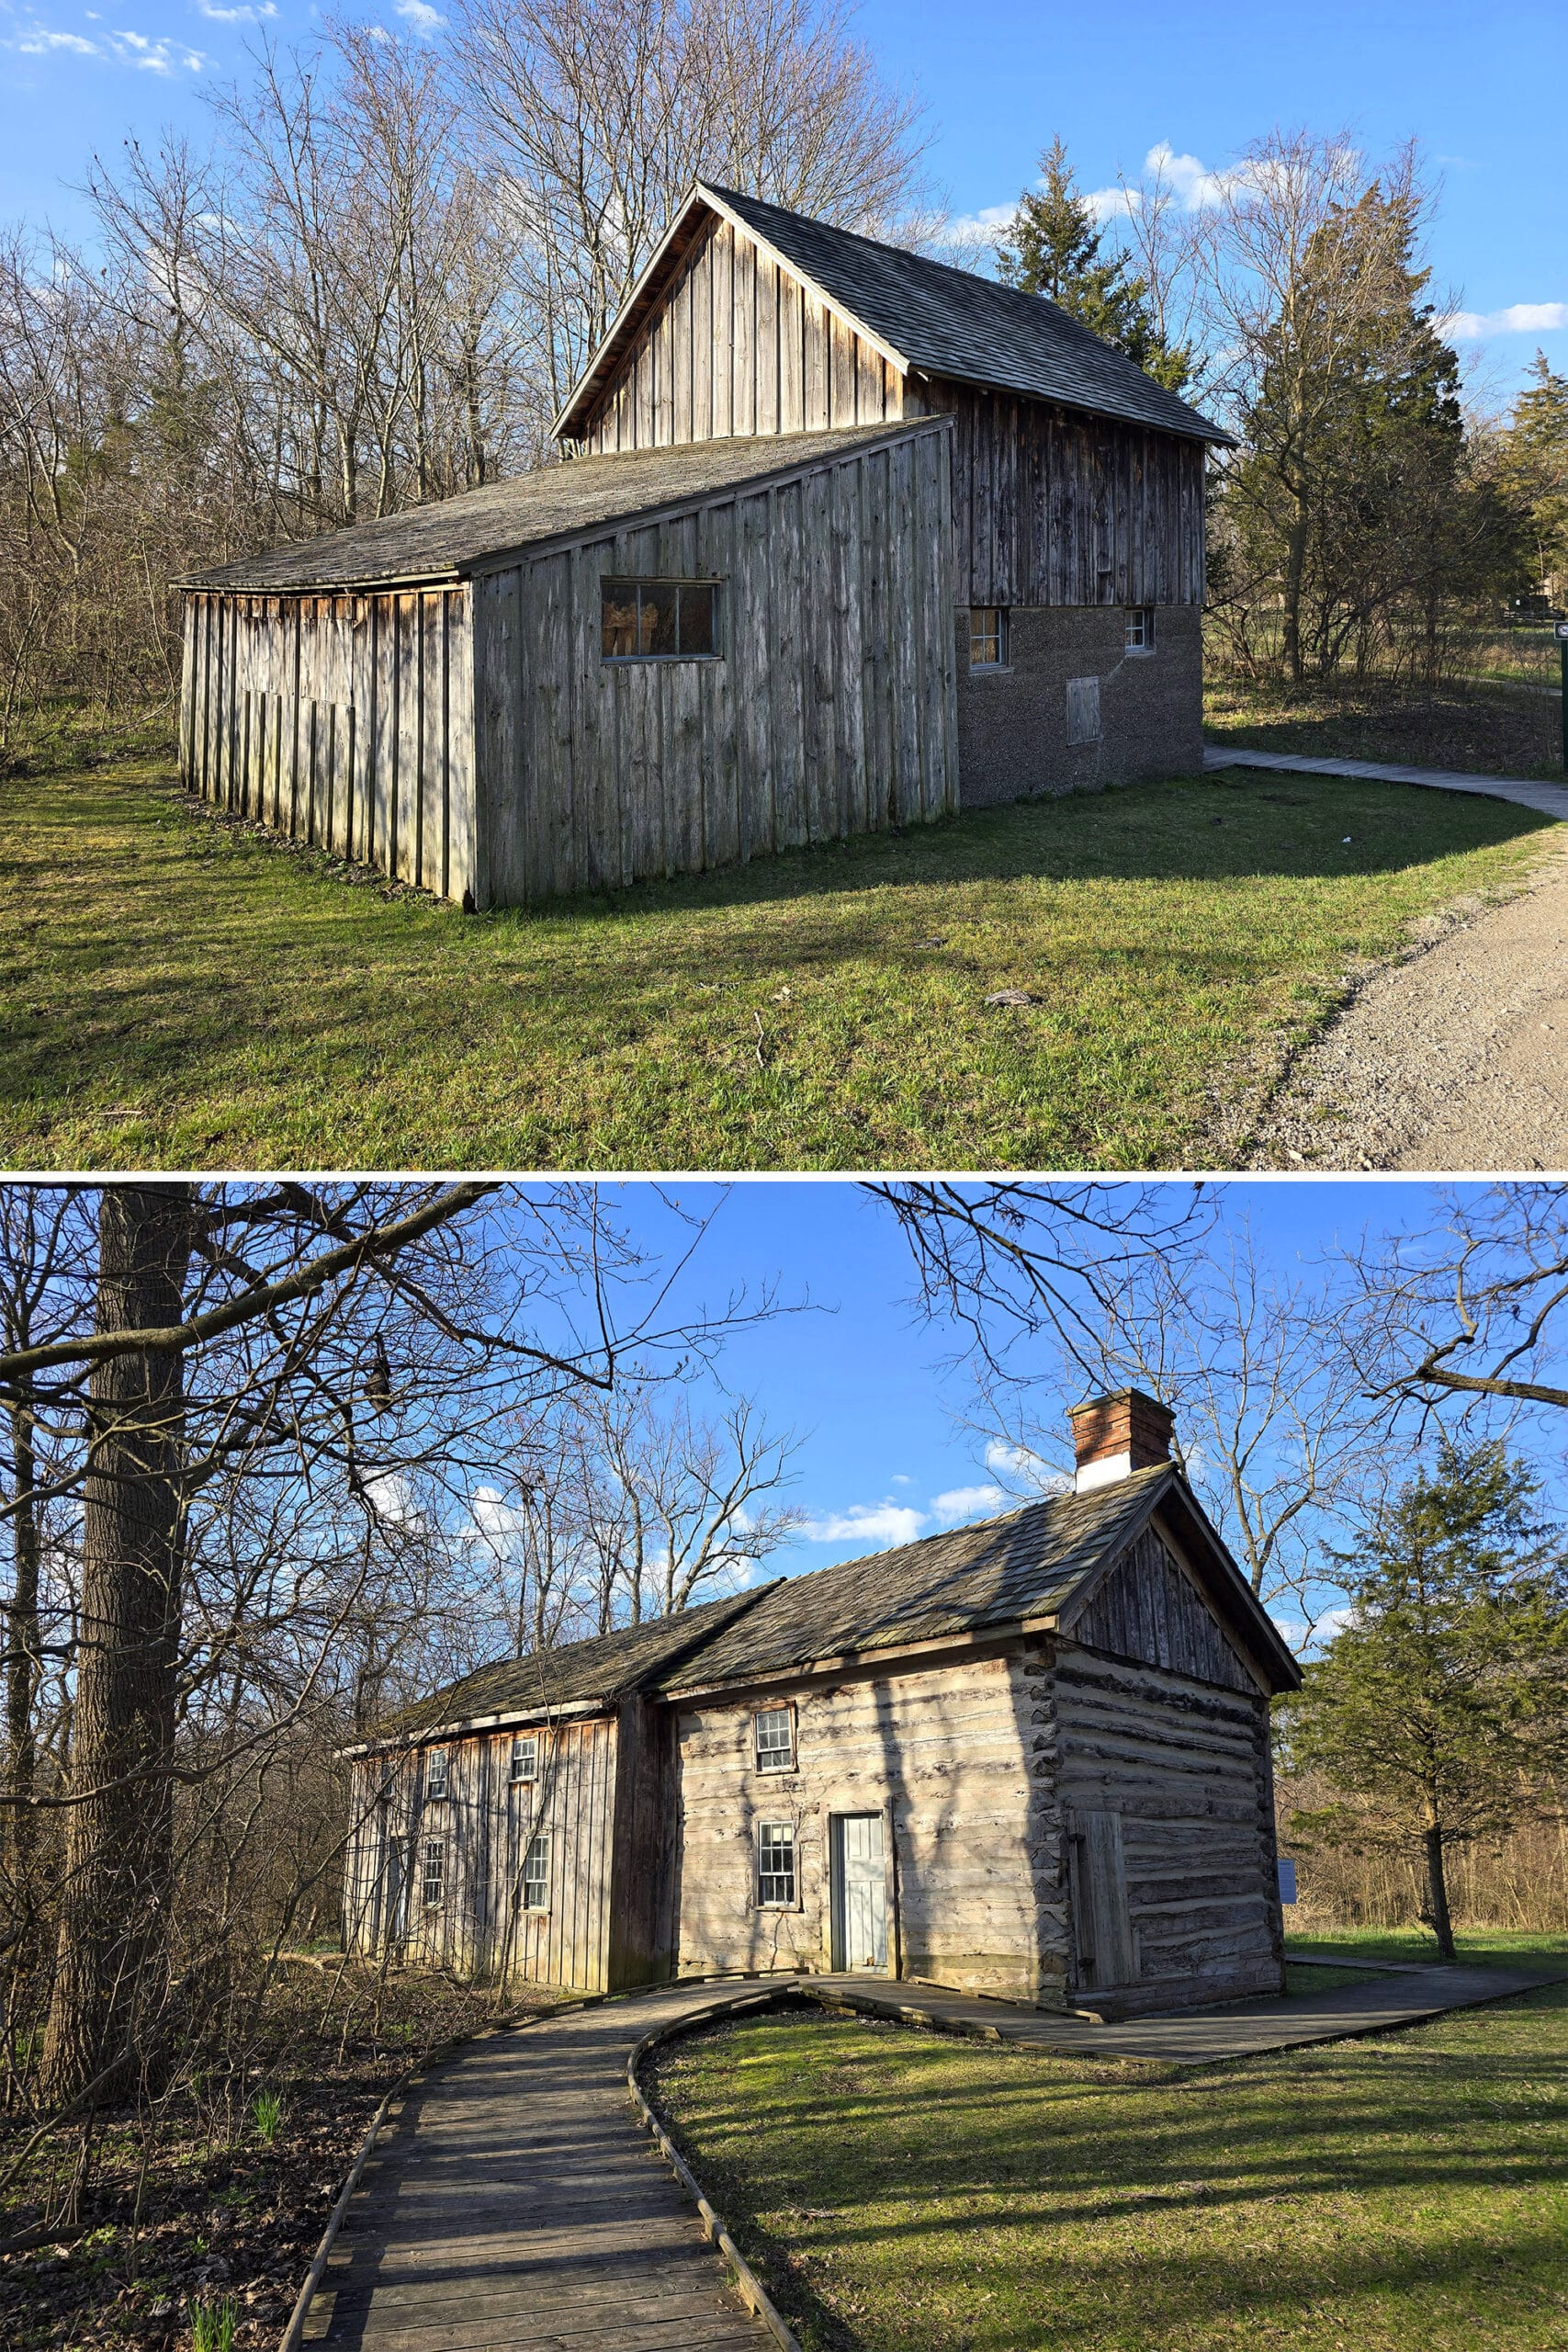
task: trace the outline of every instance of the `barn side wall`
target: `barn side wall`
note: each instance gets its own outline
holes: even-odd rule
[[[730,1970],[826,1972],[831,1964],[829,1840],[833,1815],[881,1813],[891,1858],[888,1973],[926,1978],[1056,2006],[1064,1996],[1066,1928],[1053,1792],[1032,1767],[1047,1674],[1039,1658],[1021,1650],[908,1671],[856,1677],[827,1687],[789,1684],[746,1700],[705,1699],[680,1706],[679,1973]],[[795,1827],[799,1875],[795,1909],[761,1909],[756,1900],[756,1827],[778,1820]],[[789,1702],[796,1711],[796,1770],[760,1773],[754,1762],[752,1720],[755,1707]]]
[[[1100,1589],[1057,1648],[1050,1705],[1074,1923],[1075,1986],[1078,2001],[1124,2014],[1283,1990],[1283,1939],[1277,1876],[1267,1698],[1171,1552],[1152,1532]],[[1106,1906],[1122,1914],[1115,1933],[1106,1933]],[[1108,1965],[1104,1953],[1120,1950],[1121,1964]]]
[[[792,275],[728,221],[717,218],[691,247],[593,412],[576,447],[584,451],[617,451],[756,434],[785,433],[897,420],[905,413],[902,375]]]
[[[956,698],[946,431],[939,429],[831,459],[792,480],[728,494],[674,519],[619,528],[491,573],[476,585],[476,648],[482,904],[515,904],[733,864],[760,854],[933,818],[958,806]],[[719,658],[702,662],[605,662],[601,647],[601,579],[634,575],[719,581]]]
[[[361,596],[186,594],[180,760],[186,788],[223,808],[456,900],[474,884],[472,637],[469,591],[456,589]]]
[[[596,1991],[609,1990],[618,1737],[615,1718],[594,1717],[541,1731],[541,1779],[532,1785],[510,1780],[511,1732],[474,1735],[448,1743],[450,1792],[444,1800],[428,1797],[422,1753],[356,1762],[351,1781],[355,1826],[345,1862],[345,1934],[350,1949],[367,1953],[389,1950],[457,1971]],[[524,1855],[532,1835],[551,1837],[549,1908],[527,1913],[517,1901]],[[444,1848],[443,1900],[430,1908],[422,1900],[424,1841],[439,1840]],[[407,1902],[394,1901],[400,1874],[408,1876]]]

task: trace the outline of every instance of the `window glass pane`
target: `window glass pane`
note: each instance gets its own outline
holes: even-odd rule
[[[708,656],[714,652],[714,590],[709,583],[682,583],[679,591],[679,650],[683,656]]]
[[[541,1911],[548,1908],[549,1854],[550,1839],[547,1833],[531,1838],[525,1852],[521,1884],[522,1907],[525,1910]]]
[[[793,1905],[795,1899],[794,1830],[791,1825],[761,1824],[758,1831],[759,1879],[759,1902],[765,1905]]]
[[[786,1708],[759,1712],[755,1719],[756,1753],[758,1767],[764,1770],[782,1770],[789,1768],[793,1760],[790,1710]]]
[[[444,1892],[444,1842],[440,1840],[424,1841],[422,1861],[422,1887],[423,1903],[428,1908],[441,1905]]]
[[[672,582],[641,582],[638,587],[638,649],[646,657],[672,656],[677,650],[676,620],[678,591]]]
[[[444,1798],[447,1792],[447,1752],[444,1749],[430,1751],[427,1761],[426,1777],[426,1794],[431,1798]]]
[[[605,658],[629,658],[637,652],[637,588],[634,582],[606,580],[602,582],[602,649]]]
[[[538,1746],[536,1736],[519,1736],[513,1737],[512,1745],[511,1776],[515,1781],[532,1781],[536,1778]]]
[[[1002,617],[998,608],[975,608],[971,615],[971,666],[998,666],[1002,660]]]

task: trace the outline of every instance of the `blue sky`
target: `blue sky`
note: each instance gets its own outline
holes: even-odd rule
[[[1127,0],[1113,10],[1001,0],[972,19],[930,0],[865,0],[858,28],[894,77],[917,88],[931,109],[933,170],[964,215],[1012,200],[1053,132],[1060,130],[1089,189],[1108,186],[1160,142],[1206,173],[1221,167],[1247,140],[1279,124],[1351,130],[1374,153],[1415,133],[1445,183],[1433,257],[1438,280],[1486,330],[1478,346],[1493,391],[1506,397],[1541,345],[1556,368],[1568,368],[1568,261],[1561,219],[1562,11],[1540,0],[1322,0],[1313,10],[1269,4],[1152,6]],[[0,0],[0,216],[56,217],[74,232],[83,219],[66,184],[81,182],[93,152],[113,156],[128,133],[149,140],[166,120],[201,135],[200,90],[243,65],[242,44],[260,18],[284,40],[308,36],[317,11],[302,0]],[[364,12],[401,31],[429,17],[431,0],[372,0]],[[1508,323],[1520,310],[1558,323]]]
[[[855,1182],[769,1179],[728,1184],[673,1182],[667,1196],[711,1222],[684,1283],[682,1307],[717,1306],[733,1288],[777,1283],[784,1301],[810,1299],[811,1311],[784,1315],[739,1334],[723,1351],[722,1379],[736,1391],[753,1395],[775,1427],[794,1429],[803,1441],[788,1498],[808,1513],[808,1525],[769,1572],[817,1568],[985,1514],[995,1479],[982,1434],[965,1424],[971,1384],[953,1361],[955,1332],[925,1325],[912,1307],[913,1272],[906,1245],[889,1212]],[[1415,1182],[1233,1181],[1222,1187],[1223,1217],[1235,1227],[1247,1218],[1265,1254],[1282,1266],[1381,1232],[1424,1225],[1437,1213],[1437,1189]],[[679,1228],[657,1187],[634,1182],[605,1186],[615,1215],[652,1251],[668,1250]],[[1536,1465],[1560,1495],[1562,1443],[1554,1415],[1542,1416]]]

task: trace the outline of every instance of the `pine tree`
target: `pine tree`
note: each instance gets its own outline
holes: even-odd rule
[[[1349,1621],[1307,1673],[1284,1718],[1288,1768],[1319,1770],[1341,1794],[1335,1803],[1293,1815],[1292,1833],[1308,1850],[1314,1842],[1420,1852],[1429,1890],[1426,1916],[1445,1961],[1455,1957],[1447,1887],[1446,1856],[1456,1843],[1505,1831],[1561,1763],[1568,1714],[1568,1575],[1555,1532],[1534,1515],[1539,1484],[1495,1442],[1466,1451],[1445,1445],[1433,1474],[1418,1473],[1367,1530],[1357,1551],[1343,1561],[1351,1595]]]
[[[1191,374],[1191,352],[1168,343],[1157,328],[1145,279],[1129,276],[1126,255],[1104,249],[1104,232],[1078,191],[1059,135],[1041,158],[1041,188],[1022,192],[1011,226],[1010,241],[998,245],[998,271],[1004,282],[1022,291],[1049,298],[1170,390],[1180,390]]]
[[[1554,574],[1568,569],[1568,378],[1552,373],[1543,353],[1537,350],[1530,384],[1517,399],[1508,428],[1501,472],[1504,484],[1528,514],[1538,580],[1543,584]]]

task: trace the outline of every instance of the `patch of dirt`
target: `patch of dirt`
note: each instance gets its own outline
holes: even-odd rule
[[[1305,687],[1292,694],[1219,675],[1211,678],[1206,696],[1205,730],[1217,750],[1226,745],[1322,758],[1349,758],[1495,775],[1562,776],[1561,705],[1549,697],[1451,684],[1427,694],[1407,693],[1386,685]]]
[[[152,2135],[130,2112],[101,2119],[77,2226],[51,2228],[79,2156],[79,2133],[69,2129],[44,2142],[8,2192],[0,2234],[16,2250],[0,2254],[0,2343],[10,2352],[177,2352],[192,2344],[192,2309],[233,2303],[235,2352],[262,2352],[280,2337],[337,2194],[383,2096],[429,2050],[495,2019],[494,1994],[412,1971],[389,1981],[376,2028],[342,2043],[342,2007],[322,2021],[321,1988],[284,1985],[268,2018],[272,2049],[234,2080],[202,2079],[200,2101],[187,2092],[171,2100]],[[31,2120],[14,2112],[0,2116],[0,2171],[31,2135]],[[276,2093],[282,2109],[270,2144],[257,2128],[254,2104],[259,2092]],[[550,2005],[547,1994],[531,2004],[508,1999],[507,2018]]]

